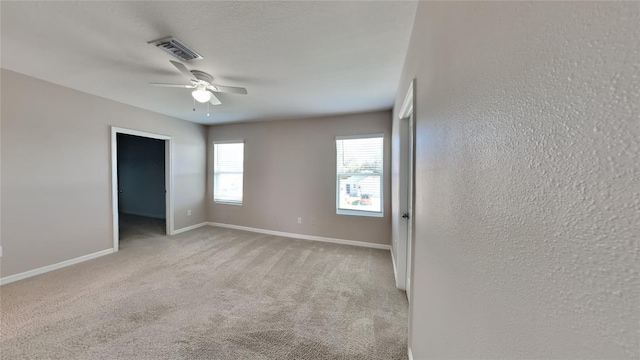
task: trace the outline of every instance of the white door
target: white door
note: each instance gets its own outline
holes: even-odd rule
[[[408,152],[408,158],[406,182],[407,190],[407,212],[403,214],[403,218],[406,222],[407,231],[406,232],[407,236],[406,243],[406,285],[405,283],[408,300],[410,297],[411,287],[412,269],[413,228],[413,182],[414,176],[413,172],[414,158],[414,128],[413,113],[408,120]]]
[[[413,81],[409,87],[402,107],[399,114],[399,119],[400,151],[398,173],[399,197],[398,201],[399,211],[396,215],[400,217],[398,220],[398,242],[395,246],[396,284],[398,288],[406,290],[408,299],[410,299],[412,274],[411,267],[412,267],[413,229],[413,190],[414,186],[413,181],[414,177],[413,173],[414,169],[414,145],[413,86]]]

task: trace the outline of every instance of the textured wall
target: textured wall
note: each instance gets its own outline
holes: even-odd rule
[[[243,206],[213,203],[212,187],[213,177],[208,178],[209,221],[270,230],[384,244],[390,244],[390,159],[391,115],[390,110],[361,114],[294,120],[209,126],[209,175],[213,172],[213,141],[244,140],[245,148]],[[384,218],[342,215],[336,215],[336,152],[335,137],[341,135],[360,135],[385,133],[385,151],[383,176]],[[297,217],[303,217],[302,224],[297,224]]]
[[[417,77],[416,229],[410,339],[414,359],[478,358],[510,358],[638,359],[640,355],[640,160],[640,3],[456,3],[420,2],[395,108],[396,116],[411,78]]]
[[[3,277],[82,256],[112,247],[110,136],[110,125],[173,136],[174,225],[176,229],[206,221],[205,189],[206,167],[206,130],[204,126],[168,117],[60,86],[2,69],[2,145],[1,152],[2,174],[2,243],[4,254],[0,271]],[[192,217],[186,217],[186,209],[192,209]],[[37,94],[37,102],[32,100],[32,94]]]

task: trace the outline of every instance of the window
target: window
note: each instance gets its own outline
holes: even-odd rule
[[[241,205],[243,200],[243,171],[244,149],[244,143],[240,142],[229,142],[227,143],[214,143],[214,202]]]
[[[337,194],[336,198],[337,214],[383,217],[382,190],[383,156],[384,140],[383,134],[352,137],[336,137],[337,169]]]

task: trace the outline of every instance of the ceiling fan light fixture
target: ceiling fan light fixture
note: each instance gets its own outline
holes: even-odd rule
[[[202,88],[198,88],[192,92],[192,95],[195,100],[201,103],[207,103],[211,98],[211,93],[206,90]]]

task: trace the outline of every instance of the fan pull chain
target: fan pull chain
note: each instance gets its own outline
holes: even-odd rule
[[[195,112],[196,111],[195,104],[195,97],[193,100],[193,111]]]
[[[207,116],[210,116],[209,110],[209,106],[210,102],[207,102]]]

